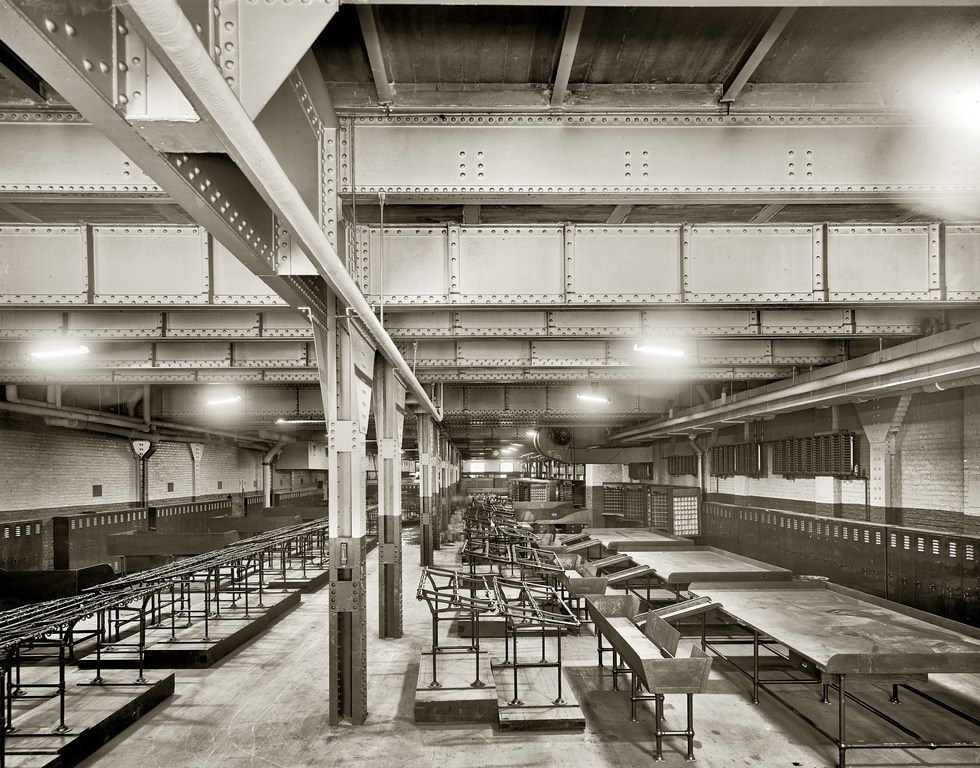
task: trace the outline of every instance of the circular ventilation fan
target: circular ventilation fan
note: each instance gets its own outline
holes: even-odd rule
[[[564,447],[569,445],[572,440],[572,436],[569,430],[561,428],[557,429],[552,429],[550,432],[551,439],[556,446]]]

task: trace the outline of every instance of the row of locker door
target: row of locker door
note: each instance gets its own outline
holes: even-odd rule
[[[980,626],[980,541],[975,537],[922,531],[914,529],[719,504],[709,503],[704,506],[704,542],[789,569],[798,575],[824,576],[836,583],[958,621]]]

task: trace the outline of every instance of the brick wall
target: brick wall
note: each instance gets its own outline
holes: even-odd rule
[[[870,447],[855,409],[849,405],[790,414],[747,428],[740,425],[719,433],[715,445],[732,444],[756,439],[768,441],[838,430],[852,431],[857,435],[859,476],[853,479],[819,478],[789,479],[771,474],[761,478],[709,478],[706,491],[717,500],[854,519],[879,518],[898,524],[969,533],[980,533],[980,385],[935,393],[915,392],[896,440],[896,452],[893,470],[893,506],[886,511],[867,508],[865,476],[870,466]],[[657,444],[653,481],[678,485],[697,484],[693,477],[669,477],[666,472],[665,456],[694,452],[685,438]],[[771,466],[771,448],[766,455],[767,466]]]
[[[135,507],[139,502],[136,460],[127,440],[84,431],[52,428],[26,421],[0,417],[0,521],[46,518],[73,512],[111,511]],[[151,502],[184,501],[196,497],[220,496],[240,491],[243,482],[247,491],[260,490],[262,482],[261,453],[223,444],[207,444],[195,474],[189,446],[182,443],[159,443],[149,460],[148,469]],[[45,568],[52,565],[52,531],[50,521],[43,526]],[[101,485],[102,496],[93,496],[93,488]]]
[[[181,500],[204,496],[223,495],[242,492],[243,486],[246,492],[261,490],[262,485],[261,452],[224,444],[203,444],[203,455],[195,466],[189,444],[180,443],[160,443],[149,460],[150,502]]]
[[[0,519],[18,519],[25,516],[7,514],[16,511],[99,505],[124,506],[137,500],[136,461],[127,441],[76,430],[48,428],[30,423],[0,418],[0,467],[3,473],[0,488]],[[101,485],[102,497],[93,496],[94,485]]]
[[[327,472],[314,470],[273,470],[273,487],[274,491],[304,490],[317,487],[317,483],[323,483],[323,487],[326,488]]]
[[[913,398],[896,442],[897,451],[893,471],[900,479],[894,485],[893,505],[903,510],[903,523],[907,525],[927,525],[942,524],[950,513],[963,514],[964,429],[962,389],[933,394],[918,393]]]

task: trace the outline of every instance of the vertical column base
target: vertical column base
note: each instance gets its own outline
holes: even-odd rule
[[[397,639],[403,636],[402,593],[401,516],[381,515],[379,521],[379,636],[383,639]]]
[[[330,688],[330,697],[328,719],[331,726],[344,721],[362,725],[367,715],[366,606],[365,554],[366,550],[366,537],[350,538],[339,537],[329,540],[330,562],[329,571],[330,605],[328,661]]]

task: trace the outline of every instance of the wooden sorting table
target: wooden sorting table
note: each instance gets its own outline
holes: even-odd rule
[[[790,581],[794,576],[789,570],[712,547],[695,546],[679,549],[668,544],[664,549],[628,553],[636,565],[649,568],[653,579],[677,593],[687,588],[692,582]]]
[[[753,702],[758,703],[758,692],[761,688],[837,745],[839,765],[844,768],[848,749],[980,748],[980,720],[911,685],[930,673],[980,673],[980,630],[827,582],[808,581],[692,583],[690,592],[720,604],[722,613],[750,633],[753,649],[751,674],[736,664],[736,668],[751,678]],[[899,689],[904,689],[976,727],[974,739],[942,742],[923,737],[916,730],[847,691],[845,680],[849,677],[892,684],[891,702],[899,703]],[[837,733],[829,732],[772,689],[778,685],[819,685],[823,704],[829,702],[829,689],[837,691],[838,709]],[[888,741],[848,741],[847,736],[847,705],[849,701],[876,715],[904,734],[904,738]],[[782,656],[777,644],[789,651],[784,657],[795,670],[809,673],[803,678],[759,679],[759,649]],[[725,660],[733,660],[718,647],[747,640],[714,639],[703,644]]]
[[[695,545],[692,540],[660,531],[631,528],[588,528],[582,531],[602,546],[603,550],[610,553],[625,552],[636,552],[675,547],[680,548],[688,548]]]

